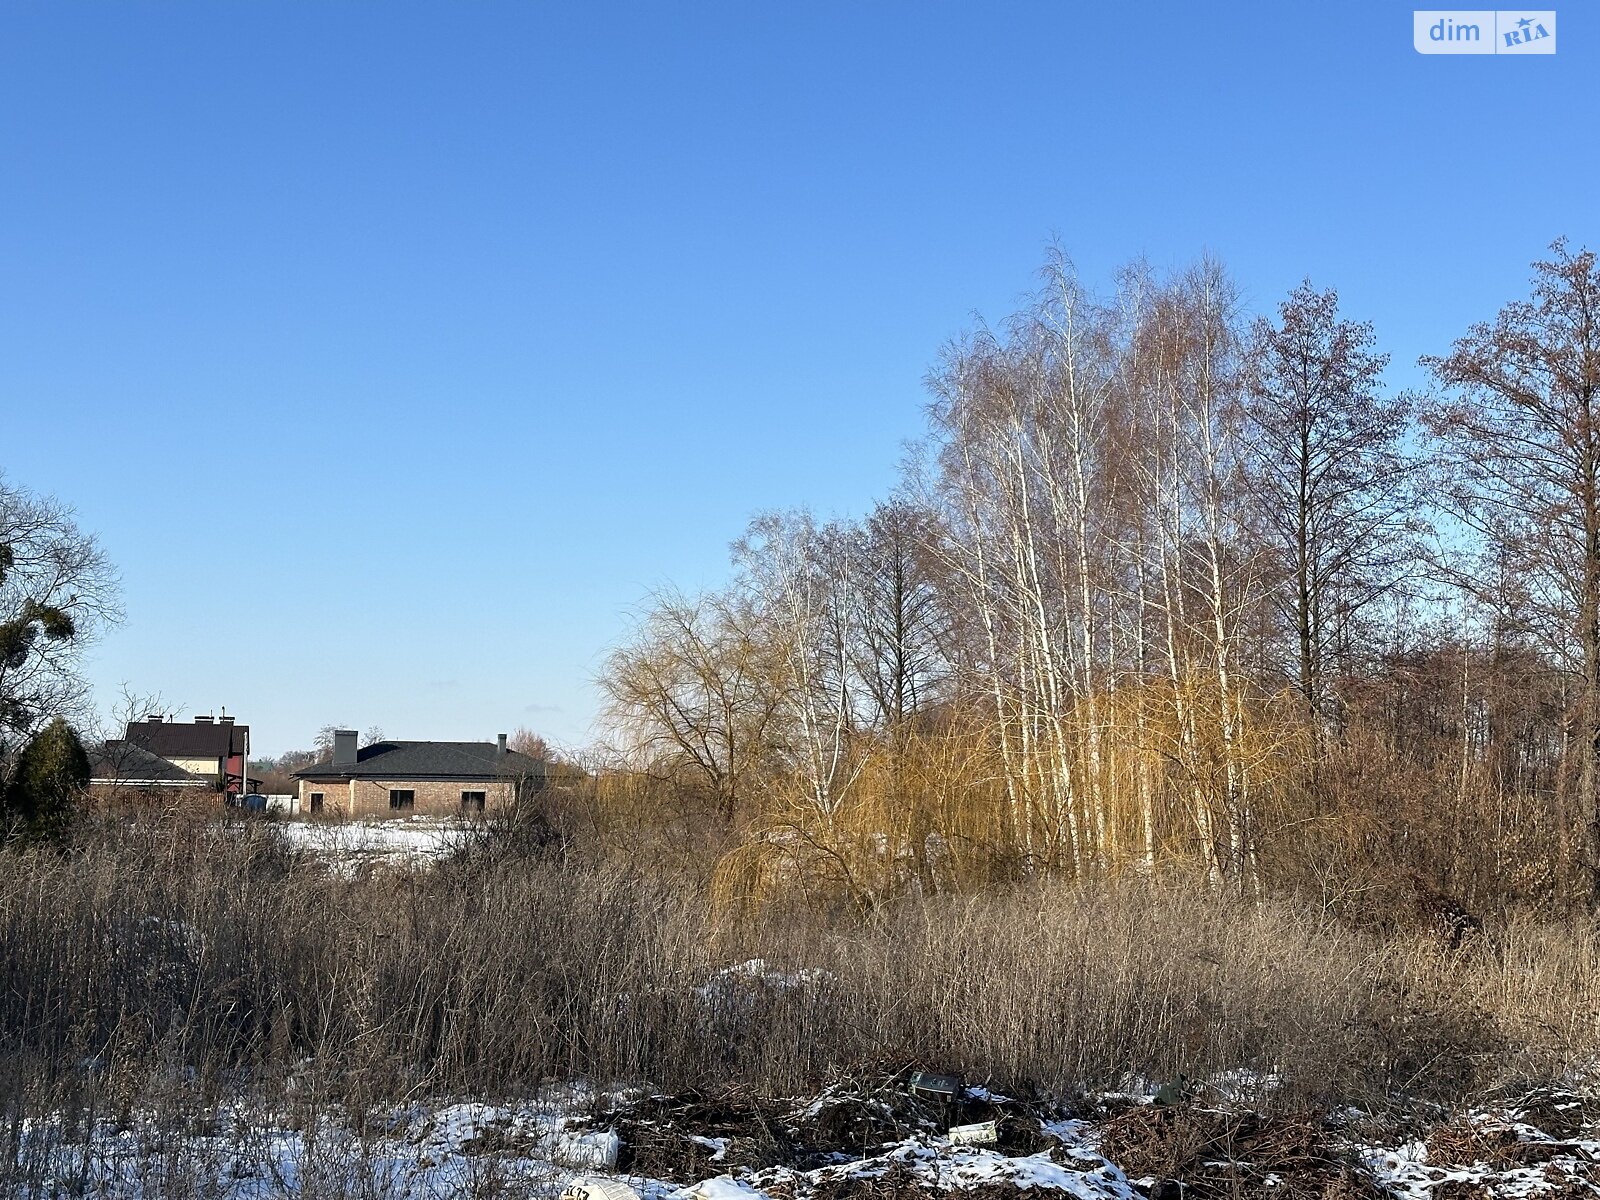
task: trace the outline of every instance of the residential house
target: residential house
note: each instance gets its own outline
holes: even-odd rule
[[[507,735],[500,734],[496,743],[384,740],[359,749],[355,730],[335,731],[332,757],[296,773],[301,813],[362,817],[422,815],[476,815],[504,806],[514,799],[542,789],[545,783],[545,763],[507,748]]]
[[[92,748],[88,753],[91,768],[90,799],[108,801],[134,797],[145,798],[160,794],[209,796],[214,803],[215,780],[185,770],[168,760],[129,741],[112,739]]]
[[[167,760],[183,770],[210,780],[217,790],[235,796],[247,791],[247,768],[249,744],[249,727],[238,723],[224,713],[221,717],[198,716],[190,723],[170,721],[159,715],[152,715],[141,721],[129,721],[125,737],[126,741]]]

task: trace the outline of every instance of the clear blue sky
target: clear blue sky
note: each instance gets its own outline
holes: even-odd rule
[[[252,724],[262,752],[305,744],[326,721],[380,725],[393,737],[482,738],[525,724],[571,744],[589,737],[597,668],[646,590],[670,581],[692,590],[725,577],[726,547],[757,508],[809,504],[824,513],[857,513],[892,486],[903,442],[921,431],[922,377],[940,344],[978,313],[1001,317],[1031,284],[1049,238],[1057,235],[1092,281],[1137,254],[1174,266],[1207,249],[1230,264],[1252,305],[1266,307],[1303,276],[1340,289],[1347,313],[1372,319],[1397,362],[1409,363],[1526,289],[1527,265],[1557,233],[1600,243],[1600,25],[1592,4],[1561,9],[1555,57],[1419,57],[1411,47],[1411,9],[1391,4],[659,4],[39,3],[0,6],[0,465],[14,482],[67,499],[122,568],[128,620],[96,648],[89,670],[108,701],[123,681],[191,711],[224,706]]]

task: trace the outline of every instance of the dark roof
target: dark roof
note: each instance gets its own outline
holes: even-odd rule
[[[296,778],[352,778],[375,777],[402,779],[490,780],[507,776],[544,776],[546,764],[529,756],[509,750],[501,757],[496,743],[419,741],[382,741],[359,749],[354,766],[335,767],[331,760],[324,760],[294,773]]]
[[[109,740],[89,750],[92,779],[176,785],[199,785],[214,786],[214,781],[184,770],[165,759],[125,740]]]
[[[163,757],[225,757],[245,752],[249,726],[219,722],[197,722],[185,723],[159,720],[129,721],[125,739]]]

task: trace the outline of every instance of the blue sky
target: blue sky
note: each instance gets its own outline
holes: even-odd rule
[[[892,487],[903,445],[922,430],[923,376],[941,344],[979,314],[1002,317],[1028,288],[1053,236],[1095,282],[1135,255],[1176,266],[1207,250],[1227,261],[1252,305],[1266,308],[1303,276],[1339,288],[1347,314],[1372,319],[1405,384],[1411,363],[1525,290],[1529,264],[1557,234],[1600,244],[1594,7],[1561,8],[1555,57],[1417,56],[1409,9],[1390,4],[649,4],[80,4],[53,0],[0,6],[0,466],[15,483],[68,500],[122,569],[128,620],[95,648],[89,670],[108,704],[123,682],[191,712],[224,706],[253,725],[261,752],[306,744],[323,723],[379,724],[393,737],[482,738],[526,724],[570,745],[590,738],[597,669],[648,590],[670,582],[691,590],[726,577],[726,548],[757,509],[807,504],[824,513],[856,514]]]

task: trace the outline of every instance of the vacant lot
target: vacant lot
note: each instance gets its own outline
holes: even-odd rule
[[[70,851],[9,852],[0,882],[0,996],[5,1042],[0,1089],[14,1169],[59,1175],[62,1147],[146,1145],[151,1130],[204,1138],[298,1147],[320,1128],[360,1153],[446,1106],[469,1101],[519,1113],[557,1089],[591,1085],[775,1097],[813,1096],[843,1080],[891,1081],[913,1066],[944,1068],[1066,1120],[1085,1096],[1209,1079],[1229,1105],[1310,1114],[1356,1107],[1397,1120],[1460,1110],[1551,1082],[1578,1085],[1593,1052],[1600,944],[1591,931],[1512,914],[1453,951],[1426,929],[1378,936],[1285,902],[1224,897],[1148,883],[1018,887],[984,896],[911,902],[849,920],[793,911],[727,921],[695,886],[638,870],[504,845],[490,831],[421,861],[403,859],[352,873],[271,823],[143,820],[97,824]],[[543,1162],[549,1155],[525,1139],[507,1150]],[[779,1158],[763,1165],[794,1171],[806,1164]]]

